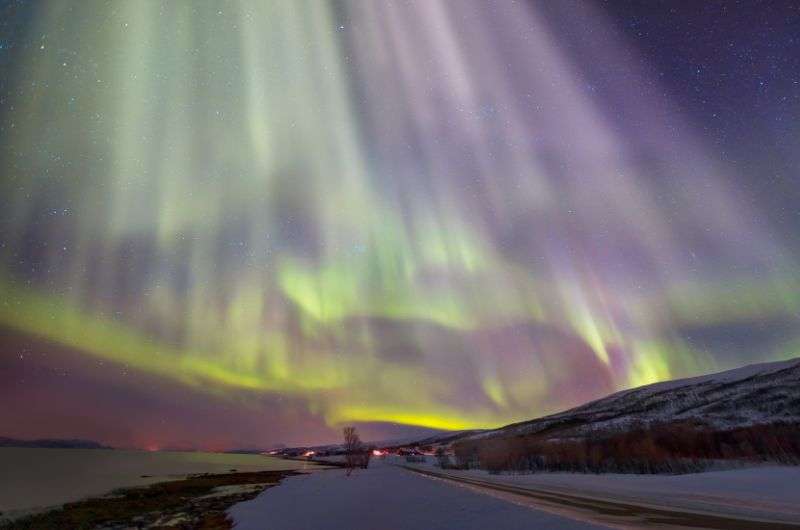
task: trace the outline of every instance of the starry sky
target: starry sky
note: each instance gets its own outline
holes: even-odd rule
[[[342,424],[358,424],[365,439],[384,439],[446,429],[493,427],[550,413],[632,386],[798,355],[800,351],[800,148],[800,3],[785,1],[482,1],[472,0],[292,1],[15,1],[0,1],[0,403],[0,437],[85,437],[122,447],[218,449],[336,441]]]

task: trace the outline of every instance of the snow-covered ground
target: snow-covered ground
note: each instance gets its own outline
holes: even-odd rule
[[[479,470],[443,472],[429,462],[416,467],[458,477],[465,477],[493,483],[506,484],[538,491],[556,492],[573,496],[698,513],[702,513],[733,517],[747,517],[796,522],[800,525],[800,466],[766,466],[680,475],[592,474],[564,473],[509,474],[494,475]]]
[[[229,512],[235,522],[235,530],[326,530],[426,529],[491,530],[522,529],[589,529],[605,527],[552,514],[503,500],[440,480],[429,478],[377,460],[366,470],[358,470],[348,477],[343,470],[329,470],[287,478],[278,486],[267,490],[255,499],[234,506]]]
[[[651,501],[678,498],[706,498],[737,505],[744,503],[769,505],[793,511],[800,516],[800,467],[776,467],[751,468],[678,475],[590,474],[560,473],[544,473],[525,475],[491,475],[482,471],[470,471],[469,474],[519,485],[555,487],[620,497],[641,497]]]

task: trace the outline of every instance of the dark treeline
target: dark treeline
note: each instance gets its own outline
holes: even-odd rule
[[[539,435],[526,435],[466,440],[453,445],[458,467],[478,467],[492,472],[509,471],[525,472],[545,471],[648,473],[683,473],[707,469],[717,461],[770,462],[794,464],[800,463],[800,423],[778,423],[743,427],[730,430],[716,430],[686,422],[635,428],[622,432],[588,435],[582,438],[549,439]]]

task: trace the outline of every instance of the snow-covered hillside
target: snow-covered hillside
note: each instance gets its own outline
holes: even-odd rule
[[[757,364],[709,375],[658,383],[619,392],[564,412],[512,425],[475,435],[471,438],[539,434],[554,438],[581,436],[591,432],[605,432],[623,430],[636,426],[684,421],[718,430],[781,422],[800,423],[800,358],[786,361]]]

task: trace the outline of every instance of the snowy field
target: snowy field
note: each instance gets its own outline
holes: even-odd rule
[[[429,463],[410,466],[455,477],[475,479],[491,483],[509,485],[537,492],[553,492],[590,499],[604,500],[634,505],[656,507],[684,512],[710,514],[738,518],[763,518],[800,524],[800,466],[766,466],[680,475],[594,474],[566,473],[508,474],[493,475],[479,470],[443,472]]]
[[[736,512],[759,512],[792,514],[800,522],[800,467],[758,467],[752,468],[679,475],[584,474],[564,473],[545,473],[525,475],[493,475],[480,471],[467,471],[466,476],[478,476],[482,479],[498,482],[609,499],[652,504],[665,504],[675,507],[680,506],[688,508],[709,509],[715,506]]]
[[[601,528],[605,527],[575,520],[512,503],[443,481],[429,478],[380,461],[373,461],[369,469],[356,471],[348,478],[343,470],[328,470],[286,479],[279,486],[267,490],[255,499],[234,506],[229,512],[235,522],[235,530],[341,530],[380,530],[454,529],[463,530],[559,529],[571,530]]]

